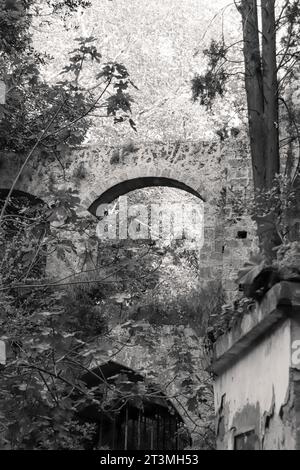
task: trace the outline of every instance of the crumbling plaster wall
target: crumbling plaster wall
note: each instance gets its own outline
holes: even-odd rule
[[[295,436],[295,418],[291,410],[293,406],[293,391],[290,384],[291,328],[291,320],[287,319],[284,323],[258,342],[246,353],[217,377],[215,381],[215,408],[217,412],[217,443],[218,449],[232,450],[234,446],[234,440],[235,436],[254,430],[257,437],[260,449],[294,449],[296,445]]]

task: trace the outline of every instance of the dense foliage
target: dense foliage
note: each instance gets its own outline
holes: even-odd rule
[[[1,338],[5,341],[7,352],[6,364],[1,373],[1,448],[25,449],[30,448],[83,448],[91,438],[93,427],[78,422],[76,412],[81,403],[97,403],[92,390],[88,390],[80,378],[84,372],[79,353],[93,336],[104,334],[105,322],[97,304],[95,289],[85,289],[78,282],[76,293],[64,290],[46,276],[45,269],[47,256],[51,250],[62,259],[74,248],[71,241],[48,230],[62,211],[69,214],[68,221],[74,229],[76,197],[72,194],[52,194],[53,204],[50,208],[39,201],[28,200],[26,196],[14,191],[14,186],[36,150],[47,166],[54,157],[64,166],[60,159],[63,151],[83,142],[90,124],[90,113],[98,108],[116,123],[127,120],[134,127],[130,114],[131,99],[126,90],[132,84],[125,66],[116,62],[102,63],[92,37],[78,38],[76,47],[71,53],[61,73],[61,81],[52,85],[43,80],[40,70],[52,59],[49,55],[39,53],[34,47],[32,36],[36,20],[41,25],[55,16],[64,19],[81,8],[89,8],[90,2],[75,0],[58,2],[50,0],[45,3],[38,0],[8,0],[0,4],[0,77],[6,88],[5,101],[0,107],[0,139],[1,155],[21,159],[23,165],[10,190],[1,193],[0,240],[1,249],[0,306]],[[80,83],[80,76],[87,63],[94,64],[95,85],[91,88]]]
[[[85,1],[63,2],[47,2],[46,6],[38,0],[27,1],[18,0],[6,4],[1,3],[0,12],[1,29],[0,36],[0,53],[1,79],[6,85],[6,100],[5,105],[0,106],[0,143],[2,151],[13,152],[24,156],[38,141],[45,157],[59,158],[62,152],[67,148],[82,143],[90,124],[90,114],[100,108],[103,114],[113,118],[116,123],[130,120],[130,124],[135,126],[130,117],[130,98],[126,91],[132,83],[125,66],[116,62],[105,63],[101,62],[101,53],[96,49],[94,37],[78,37],[75,49],[71,51],[61,71],[61,80],[53,85],[48,83],[41,77],[41,71],[51,60],[51,55],[44,53],[40,53],[34,46],[32,37],[34,25],[38,18],[40,27],[49,17],[71,13],[79,7],[87,8],[90,3]],[[90,63],[92,67],[90,80],[92,87],[81,83],[81,74]]]

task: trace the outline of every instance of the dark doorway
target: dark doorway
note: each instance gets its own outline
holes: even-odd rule
[[[109,362],[87,374],[83,378],[89,387],[95,387],[98,375],[103,394],[103,379],[109,384],[115,383],[118,376],[126,377],[128,396],[131,390],[130,383],[132,387],[132,396],[129,401],[121,397],[114,400],[107,409],[98,410],[94,407],[85,408],[81,413],[83,419],[97,424],[97,433],[95,437],[93,447],[99,449],[122,450],[180,450],[190,444],[190,438],[183,425],[182,419],[170,401],[153,385],[145,385],[143,377],[130,369],[113,362]],[[136,383],[144,383],[146,391],[139,398],[136,394],[135,387]]]

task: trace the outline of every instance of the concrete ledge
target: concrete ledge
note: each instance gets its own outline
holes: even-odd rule
[[[237,360],[240,355],[250,347],[252,343],[265,333],[270,328],[282,319],[298,311],[300,315],[300,283],[295,282],[282,282],[272,287],[268,292],[261,303],[257,303],[253,311],[245,314],[229,332],[221,336],[217,341],[214,348],[214,358],[209,370],[217,375]]]

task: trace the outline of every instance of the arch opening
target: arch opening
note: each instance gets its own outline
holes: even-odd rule
[[[45,206],[45,202],[43,201],[39,198],[29,193],[20,190],[16,190],[14,189],[12,193],[11,200],[9,205],[8,206],[13,204],[13,200],[18,200],[23,202],[23,204],[34,206]],[[10,190],[8,189],[0,188],[0,204],[2,205],[8,195]]]
[[[47,247],[44,242],[44,238],[49,231],[49,225],[45,211],[47,207],[46,203],[34,195],[18,190],[14,190],[11,195],[4,214],[2,226],[3,230],[3,237],[2,256],[13,256],[16,262],[16,270],[20,278],[20,265],[25,278],[37,278],[45,274],[47,255]],[[0,188],[0,209],[2,208],[9,193],[9,189]]]
[[[194,189],[190,186],[180,181],[171,178],[159,177],[152,177],[142,177],[131,179],[126,180],[114,185],[102,193],[92,204],[88,210],[94,215],[96,215],[99,205],[110,204],[119,197],[136,190],[145,188],[150,187],[155,187],[159,186],[166,187],[170,187],[182,190],[195,196],[201,200],[204,201],[204,200],[200,193]]]
[[[117,324],[125,319],[148,320],[154,324],[175,325],[185,315],[185,322],[190,322],[198,329],[199,320],[195,318],[193,306],[191,316],[187,297],[197,298],[201,280],[198,275],[200,267],[200,251],[204,242],[204,223],[205,209],[202,199],[180,189],[157,186],[132,191],[103,207],[98,206],[97,211],[99,221],[96,228],[98,243],[97,252],[95,249],[95,264],[103,270],[113,261],[116,284],[110,286],[109,295],[112,303],[116,303],[122,307],[121,317],[117,307],[110,315],[110,324]],[[103,209],[103,216],[99,214]]]
[[[171,331],[181,345],[180,329],[183,325],[189,328],[188,335],[192,330],[199,331],[203,327],[205,316],[200,321],[198,305],[201,300],[199,289],[202,281],[199,277],[200,252],[204,237],[204,203],[199,193],[182,184],[170,185],[170,179],[142,179],[134,180],[135,187],[125,184],[114,185],[109,192],[105,192],[91,205],[91,212],[97,215],[101,229],[97,234],[99,240],[96,265],[104,269],[114,260],[114,284],[109,284],[107,306],[110,313],[109,322],[111,330],[128,321],[149,323],[149,337],[155,330],[163,337],[166,331]],[[191,443],[179,435],[183,421],[166,397],[160,397],[160,401],[154,400],[146,401],[142,400],[143,414],[139,414],[139,408],[130,404],[130,408],[123,407],[115,419],[94,409],[89,409],[89,419],[97,417],[98,434],[95,439],[96,444],[115,449],[125,449],[125,436],[132,435],[132,441],[126,441],[127,448],[133,449],[174,450],[186,447]],[[160,341],[157,337],[158,349],[151,359],[149,368],[162,384],[174,378],[171,364],[177,359],[167,359],[170,366],[166,380],[162,374],[161,366],[156,357],[160,355]],[[199,209],[199,217],[192,218],[186,207]],[[138,442],[139,419],[144,423],[145,431]],[[196,360],[191,369],[193,375],[199,368]],[[143,383],[142,378],[136,377],[130,381]],[[198,221],[201,226],[195,235],[194,231]],[[182,384],[176,383],[173,389],[180,390]],[[131,342],[139,346],[139,336]],[[133,357],[130,348],[126,357]],[[139,357],[139,363],[143,365],[143,357]],[[171,432],[163,431],[165,425]],[[103,436],[107,436],[107,441],[103,440]],[[182,226],[177,222],[182,219]],[[105,212],[100,215],[102,208]],[[157,437],[160,444],[156,443]]]
[[[94,437],[93,448],[101,449],[106,448],[113,450],[180,450],[191,444],[190,437],[183,425],[183,420],[168,398],[155,385],[146,383],[144,379],[140,374],[125,366],[110,361],[85,374],[82,379],[89,388],[99,386],[99,395],[100,399],[105,395],[110,387],[116,388],[116,395],[107,406],[100,410],[95,406],[90,406],[80,411],[81,419],[88,422],[96,423],[97,429]],[[131,399],[124,398],[131,394]]]

